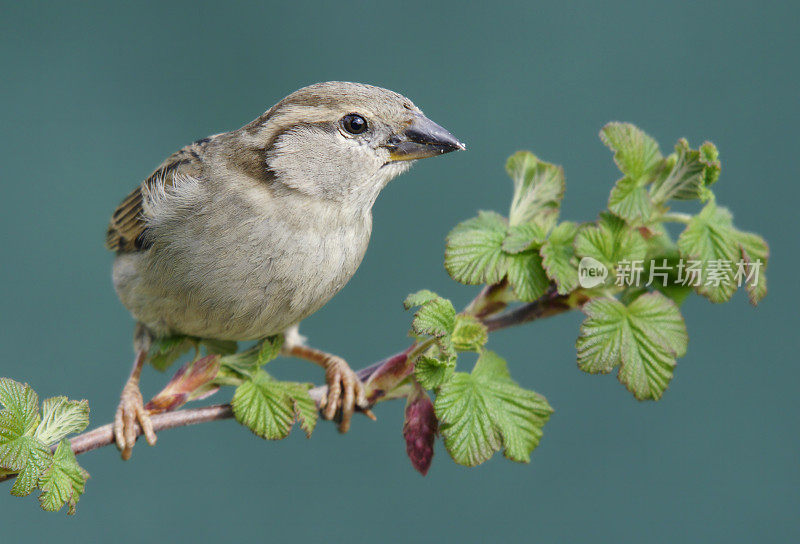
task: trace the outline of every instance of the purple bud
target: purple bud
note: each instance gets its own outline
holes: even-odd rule
[[[434,441],[438,426],[437,420],[435,416],[433,404],[425,391],[417,385],[414,391],[409,396],[405,411],[405,418],[403,433],[406,443],[406,450],[414,468],[424,476],[428,471],[432,462]]]

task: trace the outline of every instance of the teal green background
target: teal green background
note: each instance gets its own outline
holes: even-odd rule
[[[483,208],[506,211],[512,188],[502,169],[507,155],[523,147],[566,167],[565,219],[591,220],[605,204],[612,183],[619,175],[596,133],[610,119],[636,122],[669,149],[681,135],[695,144],[711,138],[721,150],[723,173],[715,191],[743,229],[760,231],[771,243],[770,296],[755,310],[740,292],[730,304],[714,305],[694,296],[684,306],[691,342],[662,401],[638,404],[613,377],[583,375],[575,365],[574,341],[581,318],[577,312],[493,335],[490,346],[508,358],[517,381],[546,395],[556,411],[529,466],[496,458],[474,470],[454,465],[439,442],[431,473],[424,479],[410,468],[401,435],[403,403],[380,404],[375,424],[361,417],[346,437],[322,423],[309,441],[298,432],[282,443],[263,442],[230,420],[164,432],[155,449],[140,441],[126,464],[112,447],[84,455],[79,461],[93,474],[75,518],[41,512],[34,496],[21,500],[0,489],[0,538],[3,542],[186,541],[362,541],[708,542],[797,542],[800,538],[798,487],[798,212],[798,9],[791,2],[519,2],[489,6],[482,2],[138,3],[44,3],[3,1],[0,7],[0,156],[1,162],[0,374],[29,382],[43,397],[59,394],[90,399],[93,425],[110,422],[130,363],[132,322],[109,282],[112,257],[102,246],[106,222],[117,203],[167,155],[194,139],[243,125],[299,86],[330,79],[370,82],[402,92],[468,144],[468,151],[422,162],[387,188],[375,206],[374,236],[364,262],[351,284],[301,328],[313,344],[340,354],[358,368],[404,347],[410,318],[400,304],[406,293],[426,286],[465,304],[476,291],[450,281],[442,266],[443,238],[452,226]],[[319,370],[302,362],[278,361],[275,370],[283,378],[322,381]],[[146,368],[144,394],[156,392],[168,377]]]

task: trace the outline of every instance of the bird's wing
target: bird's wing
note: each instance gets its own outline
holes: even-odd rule
[[[111,218],[108,227],[105,246],[110,250],[118,252],[131,252],[147,249],[149,245],[144,235],[146,230],[146,223],[143,213],[143,190],[153,188],[156,183],[162,183],[166,186],[172,186],[176,174],[199,178],[202,170],[202,160],[207,146],[215,137],[207,137],[186,146],[169,157],[138,187],[128,195],[116,209]]]

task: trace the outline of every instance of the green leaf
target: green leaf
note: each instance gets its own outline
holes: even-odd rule
[[[54,444],[70,434],[81,432],[89,425],[89,406],[87,400],[75,401],[68,400],[64,395],[47,399],[43,402],[42,419],[37,428],[34,436],[47,446]]]
[[[415,376],[420,385],[426,389],[434,389],[438,387],[448,379],[452,374],[456,365],[456,358],[449,358],[443,360],[432,357],[421,355],[417,360],[415,364]]]
[[[754,274],[748,281],[746,277],[744,283],[751,304],[756,305],[767,295],[767,284],[766,271],[769,255],[769,248],[765,240],[760,236],[756,234],[747,232],[737,231],[736,237],[741,249],[743,265],[747,274]]]
[[[437,294],[427,289],[424,289],[408,295],[404,302],[404,308],[407,310],[413,307],[420,306],[429,301],[440,297]]]
[[[549,237],[539,251],[542,258],[542,265],[548,277],[555,282],[559,294],[565,294],[575,289],[578,284],[578,274],[573,243],[578,228],[576,224],[571,222],[562,222],[551,232]]]
[[[463,314],[458,314],[456,318],[452,339],[454,348],[458,351],[479,351],[488,340],[488,330],[484,324],[474,316]]]
[[[710,195],[708,187],[718,180],[720,172],[720,164],[716,147],[711,142],[705,142],[698,151],[691,149],[686,139],[680,139],[675,148],[675,159],[668,173],[659,177],[651,187],[650,196],[653,202],[660,204],[672,199],[681,200],[690,200],[695,199],[706,200]]]
[[[29,494],[35,489],[40,476],[50,463],[51,453],[47,446],[37,439],[30,436],[20,436],[12,441],[0,446],[0,466],[8,468],[14,464],[18,465],[16,469],[19,473],[10,491],[12,495],[21,497]]]
[[[258,366],[262,366],[279,356],[285,340],[283,334],[277,334],[264,339],[258,354],[257,361]]]
[[[455,310],[450,300],[439,297],[426,301],[415,314],[412,324],[412,331],[418,335],[427,335],[435,338],[441,350],[446,353],[451,354],[453,350],[451,336],[455,327]]]
[[[6,438],[17,437],[31,433],[39,423],[39,415],[38,396],[28,384],[23,384],[7,378],[0,378],[0,404],[4,409],[0,414],[4,416],[0,421],[0,445]]]
[[[609,196],[608,207],[611,212],[631,223],[639,224],[647,222],[653,214],[655,209],[644,183],[629,177],[623,177],[617,181]],[[648,178],[642,178],[646,182]]]
[[[310,384],[284,382],[286,385],[293,402],[293,407],[296,421],[298,421],[307,438],[310,438],[317,422],[319,413],[315,402],[309,394]]]
[[[553,410],[544,397],[520,387],[510,378],[505,361],[495,354],[489,351],[482,353],[471,374],[456,372],[439,388],[434,406],[446,448],[455,462],[468,466],[475,466],[485,461],[502,448],[506,457],[517,462],[528,462],[531,454],[541,439],[543,427]]]
[[[549,231],[556,222],[565,188],[563,169],[559,166],[541,161],[530,152],[520,151],[508,158],[505,169],[514,182],[514,193],[509,216],[509,223],[513,226],[533,222],[542,226],[545,232]]]
[[[445,267],[449,275],[458,282],[471,285],[498,283],[506,274],[506,257],[502,250],[508,227],[506,219],[494,212],[481,211],[477,217],[465,221],[456,226],[447,236],[445,254]]]
[[[612,298],[599,298],[591,300],[582,308],[587,317],[582,325],[577,344],[579,368],[590,373],[607,373],[619,366],[619,380],[640,400],[660,398],[672,378],[675,358],[685,355],[688,337],[683,319],[676,305],[661,293],[653,292],[641,295],[627,306]]]
[[[538,223],[532,222],[512,226],[508,228],[508,233],[502,245],[503,249],[506,253],[514,254],[527,250],[540,247],[544,242],[547,236],[547,229]]]
[[[230,355],[236,353],[238,349],[238,343],[235,341],[211,339],[201,339],[200,342],[205,347],[208,354]]]
[[[737,233],[733,226],[731,213],[727,209],[717,206],[712,199],[698,215],[694,216],[678,239],[678,247],[683,258],[698,263],[697,273],[690,278],[688,268],[686,273],[689,284],[694,287],[695,291],[716,303],[729,301],[737,287],[734,277],[736,264],[741,254]]]
[[[77,462],[68,440],[62,440],[59,444],[51,463],[39,480],[39,486],[43,491],[39,497],[42,509],[46,511],[59,511],[66,503],[69,515],[75,514],[76,505],[85,488],[85,484],[90,475]]]
[[[575,237],[574,245],[575,253],[578,257],[591,257],[605,265],[610,271],[615,270],[618,263],[624,260],[631,261],[644,260],[647,250],[647,246],[639,231],[630,227],[621,219],[610,214],[604,213],[596,224],[582,226]]]
[[[173,336],[154,340],[149,351],[148,360],[153,367],[160,371],[165,370],[182,355],[191,349],[196,345],[195,340],[186,336]]]
[[[615,152],[614,159],[620,170],[628,177],[637,182],[650,175],[661,165],[662,157],[657,142],[643,131],[631,123],[612,122],[604,126],[600,132],[600,137],[604,144]]]
[[[542,265],[542,259],[538,252],[533,250],[509,256],[509,262],[507,275],[509,283],[512,287],[515,294],[520,301],[527,302],[531,302],[539,298],[546,292],[549,285],[549,280]]]
[[[274,381],[265,371],[258,371],[252,380],[246,381],[236,388],[231,404],[237,421],[249,428],[255,434],[266,439],[282,439],[288,436],[295,421],[300,421],[302,429],[308,434],[312,431],[316,422],[316,411],[312,417],[309,402],[313,404],[308,392],[308,385],[291,382]]]

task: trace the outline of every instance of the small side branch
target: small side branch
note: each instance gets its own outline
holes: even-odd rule
[[[554,316],[577,307],[585,301],[585,297],[578,291],[567,295],[559,295],[552,290],[539,299],[502,313],[492,313],[502,310],[506,305],[498,303],[483,303],[479,315],[490,332],[526,323],[537,319]],[[362,369],[357,372],[360,379],[368,385],[370,402],[374,403],[399,397],[392,394],[392,389],[414,370],[408,365],[408,356],[419,352],[425,345],[414,343],[406,349]],[[173,428],[232,418],[234,413],[230,404],[218,404],[205,407],[178,410],[153,415],[151,419],[156,432]],[[112,425],[110,423],[71,438],[71,446],[76,455],[107,446],[115,443]],[[326,393],[325,385],[312,388],[308,393],[317,404]],[[481,299],[494,294],[494,289],[490,286],[479,295]],[[14,474],[0,476],[0,481],[13,478]],[[481,301],[477,299],[467,308],[478,306]],[[137,437],[143,433],[137,423],[136,430]]]

